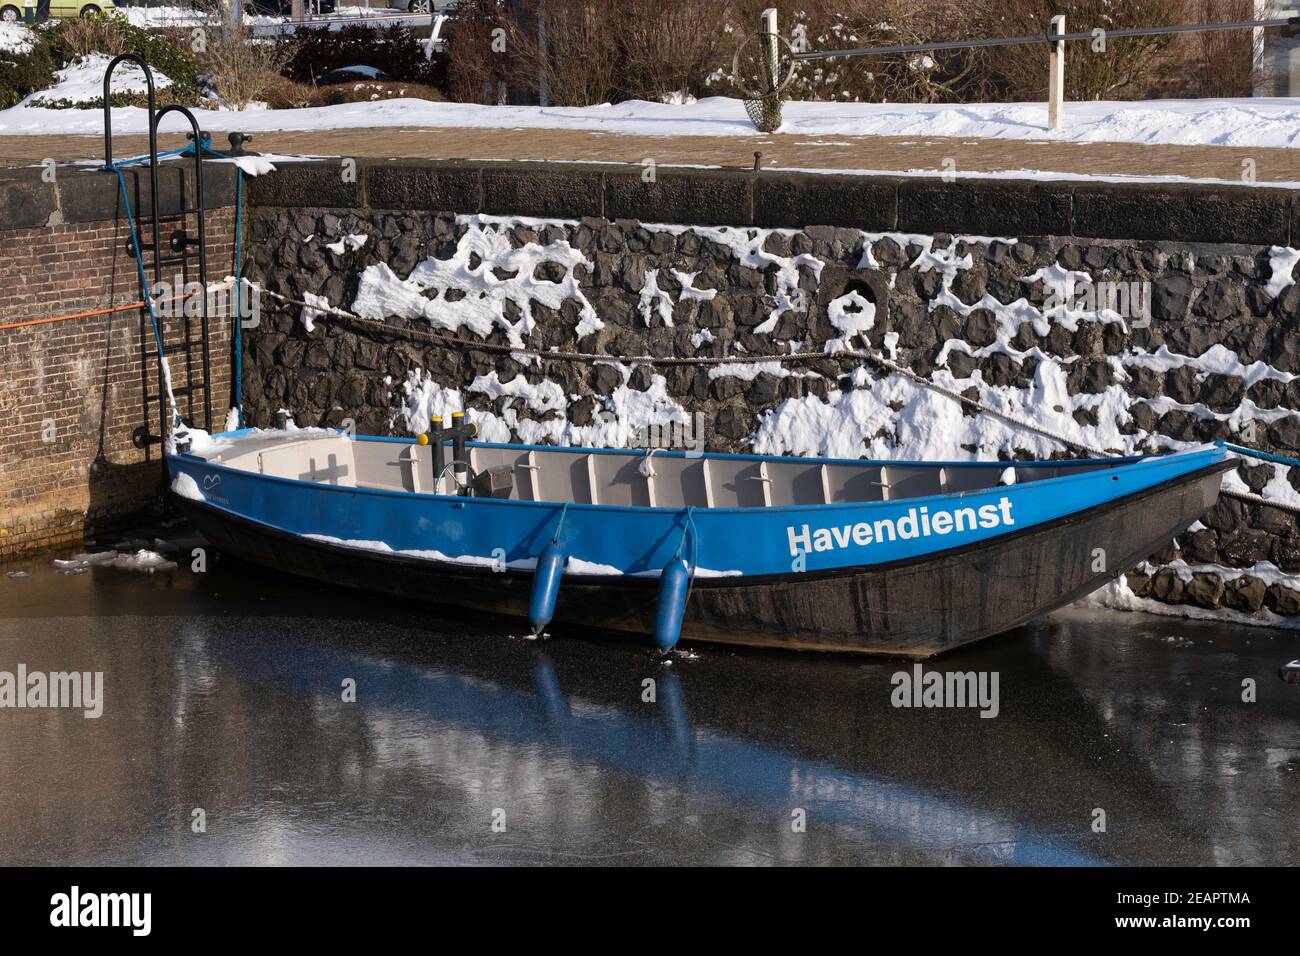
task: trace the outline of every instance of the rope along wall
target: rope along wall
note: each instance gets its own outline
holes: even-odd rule
[[[243,280],[253,289],[282,303],[312,310],[317,315],[335,318],[352,325],[440,345],[454,345],[479,350],[568,362],[663,366],[724,366],[728,364],[777,363],[796,363],[830,359],[864,361],[893,374],[900,375],[919,386],[1026,431],[1048,438],[1071,450],[1100,458],[1116,457],[1118,453],[1081,443],[1018,416],[992,407],[978,400],[928,380],[873,351],[841,350],[833,352],[802,352],[716,357],[656,357],[647,355],[624,357],[572,351],[544,351],[442,335],[417,329],[400,329],[381,321],[363,318],[336,308],[304,302],[258,286],[248,280]],[[1300,467],[1300,459],[1290,458],[1226,442],[1225,447],[1233,453],[1291,467]],[[1300,507],[1250,493],[1224,489],[1221,494],[1241,501],[1263,505],[1299,515]]]

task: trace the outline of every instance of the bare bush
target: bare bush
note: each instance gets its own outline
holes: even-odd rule
[[[125,40],[117,17],[68,18],[60,23],[60,39],[70,53],[84,57],[96,52],[105,54],[111,57],[123,52],[126,48]]]
[[[705,79],[717,63],[720,53],[732,54],[724,46],[724,21],[727,5],[716,0],[660,0],[655,3],[634,2],[616,5],[616,38],[622,50],[622,60],[617,83],[622,94],[631,98],[657,100],[678,92],[701,95],[705,92]]]
[[[961,50],[914,54],[849,57],[802,63],[785,93],[788,99],[851,102],[936,102],[982,98],[990,92],[981,51]],[[967,8],[953,0],[925,3],[914,0],[810,0],[806,2],[777,3],[780,31],[799,50],[828,50],[880,46],[895,46],[970,37],[975,28]],[[772,4],[760,0],[736,0],[730,38],[736,43],[756,30],[761,9]],[[709,78],[710,87],[717,93],[735,93],[729,51],[725,66]]]
[[[1217,97],[1221,96],[1250,97],[1256,86],[1266,84],[1269,79],[1262,46],[1256,47],[1252,30],[1199,32],[1180,38],[1177,48],[1185,64],[1184,70],[1178,70],[1182,95]],[[1185,9],[1188,22],[1202,23],[1243,21],[1256,19],[1256,0],[1186,0]]]
[[[414,82],[365,80],[366,81],[333,84],[319,88],[321,98],[324,105],[334,105],[346,103],[372,102],[399,98],[420,99],[437,102],[445,99],[437,89],[429,85]]]
[[[540,0],[534,18],[525,17],[512,20],[508,26],[511,70],[514,83],[539,98],[557,105],[574,106],[598,105],[613,100],[620,84],[617,76],[622,56],[618,34],[626,5],[618,0]]]
[[[512,21],[509,11],[497,0],[461,0],[454,18],[448,23],[447,38],[448,49],[447,86],[451,97],[459,102],[493,103],[498,101],[502,87],[507,84],[512,73],[508,26]]]
[[[1099,41],[1068,43],[1065,71],[1065,95],[1068,100],[1131,99],[1148,95],[1161,76],[1163,55],[1172,42],[1169,35],[1115,38],[1102,36]],[[1064,13],[1068,32],[1105,31],[1131,27],[1158,26],[1181,22],[1183,0],[1076,0],[1067,4],[1058,0],[1005,0],[996,7],[990,7],[978,21],[982,33],[989,36],[1047,34],[1052,17]],[[994,48],[987,56],[993,82],[1001,87],[1007,100],[1043,99],[1047,92],[1049,47],[1047,43]]]
[[[275,81],[268,84],[260,95],[270,109],[291,109],[315,107],[324,104],[324,98],[320,88],[312,83],[302,83],[283,76],[278,76]]]
[[[731,71],[736,46],[757,30],[762,9],[777,7],[781,34],[799,49],[816,50],[906,45],[957,39],[1047,34],[1052,16],[1064,13],[1071,32],[1251,18],[1255,0],[1004,0],[975,4],[962,0],[463,0],[451,34],[448,72],[450,96],[463,101],[496,102],[504,86],[515,100],[586,106],[626,98],[657,100],[682,90],[694,95],[741,95],[741,89]],[[1003,47],[839,58],[801,63],[784,94],[785,99],[849,102],[951,102],[1037,100],[1046,96],[1049,48],[1046,42]],[[1264,70],[1249,30],[1182,37],[1105,38],[1102,42],[1071,42],[1066,59],[1067,99],[1128,99],[1161,95],[1248,95]]]
[[[210,31],[206,51],[201,60],[202,69],[219,98],[225,105],[242,110],[252,103],[266,100],[268,93],[282,86],[281,71],[288,59],[289,49],[272,41],[253,37],[242,23]]]

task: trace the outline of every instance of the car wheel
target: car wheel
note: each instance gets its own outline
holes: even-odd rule
[[[18,22],[22,17],[20,10],[14,6],[5,6],[0,9],[0,21],[7,22]]]
[[[92,5],[87,5],[82,7],[79,14],[81,19],[85,20],[97,18],[103,15],[103,11],[98,6]]]
[[[408,11],[412,13],[426,14],[431,12],[431,0],[410,0],[408,7]]]

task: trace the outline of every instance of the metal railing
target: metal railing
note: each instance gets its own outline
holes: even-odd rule
[[[798,63],[847,57],[892,55],[1043,44],[1049,46],[1048,129],[1059,129],[1063,126],[1066,43],[1072,42],[1104,42],[1112,39],[1202,33],[1220,31],[1278,29],[1283,37],[1300,37],[1300,16],[1212,23],[1180,24],[1066,32],[1064,15],[1052,17],[1048,33],[1031,35],[923,42],[919,43],[820,51],[798,50],[777,32],[777,10],[770,8],[762,12],[758,31],[749,38],[763,41],[762,45],[770,50],[768,65],[762,72],[770,72],[771,78],[764,89],[751,93],[746,105],[757,127],[769,132],[779,124],[781,92],[793,79]],[[784,77],[778,76],[779,46],[786,47],[790,68]],[[746,41],[738,49],[735,63],[739,64],[740,54]],[[733,73],[738,72],[738,66],[733,65]]]
[[[818,52],[794,52],[793,59],[800,61],[819,60],[850,56],[882,55],[1051,43],[1132,37],[1166,35],[1226,30],[1280,28],[1283,36],[1292,37],[1300,35],[1300,16],[1278,19],[1171,25],[1166,26],[1111,29],[1097,28],[1088,32],[1064,33],[949,41],[879,47],[870,47]]]

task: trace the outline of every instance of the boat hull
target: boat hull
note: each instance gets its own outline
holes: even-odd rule
[[[1090,593],[1137,565],[1200,517],[1217,501],[1221,474],[1233,464],[1218,462],[1093,509],[974,544],[892,564],[785,575],[696,579],[686,603],[681,634],[685,640],[788,649],[926,658],[1010,629]],[[244,560],[333,585],[516,617],[527,616],[532,572],[424,560],[400,554],[368,551],[292,534],[199,502],[177,497],[177,503],[216,548]],[[659,582],[627,575],[566,575],[558,595],[553,624],[643,635],[653,631]]]

